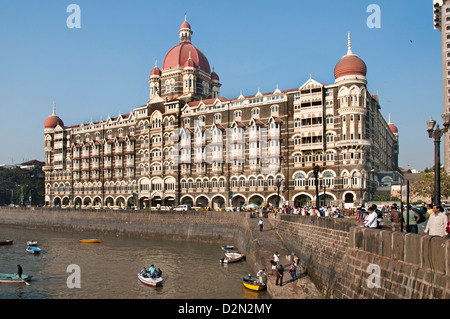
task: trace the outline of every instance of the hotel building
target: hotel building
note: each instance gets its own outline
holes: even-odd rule
[[[443,85],[443,113],[450,113],[450,1],[444,0],[433,0],[434,18],[434,28],[441,31],[442,57]],[[443,145],[444,157],[443,164],[446,171],[450,173],[450,145],[449,132],[444,135],[444,141]]]
[[[187,204],[215,209],[236,208],[249,204],[276,206],[281,205],[315,205],[317,197],[320,205],[335,205],[339,207],[354,207],[371,200],[378,184],[387,180],[397,182],[401,179],[398,169],[398,132],[396,127],[381,116],[378,98],[367,90],[366,65],[352,50],[349,34],[346,55],[341,58],[334,68],[335,83],[324,84],[310,78],[296,88],[262,93],[228,99],[220,96],[221,83],[218,74],[211,69],[208,58],[191,43],[193,32],[186,19],[179,29],[179,43],[167,52],[161,68],[155,65],[148,80],[150,91],[148,103],[135,108],[130,113],[100,121],[67,127],[55,112],[45,121],[45,157],[46,205],[118,207],[135,206],[141,208]]]

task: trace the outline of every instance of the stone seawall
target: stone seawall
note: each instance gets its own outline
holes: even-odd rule
[[[211,242],[224,242],[240,238],[245,231],[247,214],[231,212],[224,213],[207,211],[201,212],[145,211],[121,210],[79,210],[37,209],[33,210],[27,209],[17,209],[1,208],[0,213],[0,224],[18,225],[28,227],[53,229],[61,231],[83,232],[95,232],[99,234],[107,234],[149,238]]]
[[[287,248],[298,255],[302,261],[306,263],[308,274],[316,285],[327,297],[339,299],[353,298],[400,299],[425,299],[432,298],[443,299],[450,298],[450,240],[444,238],[397,232],[386,230],[366,229],[359,226],[360,222],[355,220],[288,215],[277,215],[272,221]]]

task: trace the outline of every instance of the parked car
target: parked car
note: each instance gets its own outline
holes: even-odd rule
[[[189,205],[180,205],[176,207],[173,209],[176,211],[187,211],[191,209],[191,206]]]

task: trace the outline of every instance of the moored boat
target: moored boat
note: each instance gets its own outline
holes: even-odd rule
[[[27,282],[31,280],[32,276],[22,274],[21,278],[19,278],[17,274],[10,274],[0,273],[0,283],[20,283]]]
[[[29,246],[37,246],[37,241],[28,241],[27,244]]]
[[[223,249],[221,250],[228,251],[235,251],[235,249],[236,251],[235,246],[231,245],[225,245],[221,247]]]
[[[158,277],[154,278],[141,276],[143,275],[140,273],[138,273],[138,279],[144,284],[152,286],[158,286],[162,285],[163,279],[163,277]]]
[[[244,254],[242,254],[238,252],[229,252],[224,254],[225,256],[226,257],[222,257],[220,260],[221,263],[231,263],[236,262],[241,260],[245,257]]]
[[[28,247],[27,246],[26,251],[32,254],[39,254],[40,252],[40,248],[36,247]]]
[[[245,288],[255,291],[261,291],[265,289],[266,289],[266,285],[258,280],[258,278],[248,277],[242,277],[242,281]]]
[[[101,243],[101,240],[99,239],[80,239],[79,242],[82,243]]]
[[[0,245],[9,245],[13,244],[13,240],[3,240],[5,241],[0,241]]]

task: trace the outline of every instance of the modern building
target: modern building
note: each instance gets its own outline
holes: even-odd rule
[[[226,98],[220,96],[221,83],[218,75],[210,67],[208,59],[192,42],[193,33],[186,18],[179,30],[179,43],[166,53],[161,69],[156,65],[151,71],[149,79],[150,95],[147,103],[133,109],[131,113],[100,121],[66,127],[55,111],[45,122],[45,146],[46,200],[47,205],[106,206],[124,207],[136,205],[141,208],[187,204],[218,209],[248,205],[315,205],[318,198],[319,204],[354,207],[372,199],[380,177],[389,175],[394,182],[399,182],[402,177],[398,168],[398,130],[390,121],[386,122],[381,113],[377,95],[371,95],[367,88],[367,67],[363,60],[353,53],[349,34],[347,52],[334,67],[335,83],[324,84],[310,78],[296,88],[263,93],[258,90],[255,95]]]
[[[450,1],[444,0],[433,0],[434,18],[434,28],[441,31],[442,57],[443,87],[443,113],[447,113],[450,112]],[[450,173],[450,144],[449,133],[444,134],[443,150],[444,154],[442,163],[446,171]]]

